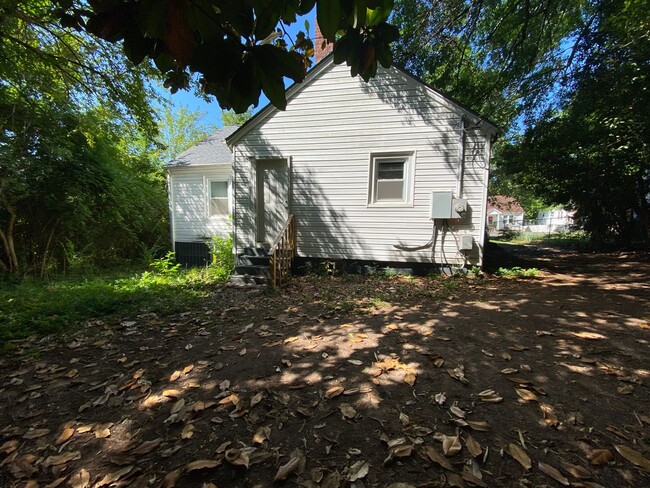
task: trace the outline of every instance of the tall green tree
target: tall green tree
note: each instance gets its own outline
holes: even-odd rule
[[[453,0],[442,2],[431,0],[397,0],[391,22],[400,28],[400,39],[395,45],[395,62],[423,79],[494,120],[506,130],[523,114],[537,115],[541,103],[552,100],[552,88],[569,73],[574,61],[574,53],[586,34],[592,21],[591,2],[584,0],[540,0],[533,2],[526,0],[486,1]]]
[[[221,116],[222,122],[224,126],[241,126],[253,116],[253,111],[250,109],[243,113],[238,114],[231,110],[222,111]]]
[[[216,125],[203,122],[206,112],[200,111],[194,111],[183,105],[173,107],[166,105],[159,110],[159,120],[158,124],[159,134],[157,138],[159,149],[154,153],[153,157],[162,165],[168,163],[186,149],[204,139],[217,129]]]
[[[650,148],[650,90],[650,13],[644,1],[628,0],[624,2],[601,1],[597,6],[597,22],[579,50],[579,68],[565,90],[561,110],[548,113],[546,117],[504,148],[499,158],[499,170],[520,185],[527,187],[551,203],[568,204],[576,208],[587,229],[596,241],[614,237],[622,246],[637,241],[650,242]]]
[[[3,2],[0,19],[0,269],[15,275],[60,267],[71,249],[84,249],[99,261],[131,257],[143,245],[150,245],[164,233],[165,197],[164,186],[153,176],[155,169],[145,151],[138,154],[131,150],[130,138],[137,134],[144,141],[152,141],[157,129],[150,104],[155,95],[148,82],[151,73],[142,67],[134,67],[115,45],[99,43],[89,36],[61,28],[54,11],[55,5],[47,1],[31,2]]]

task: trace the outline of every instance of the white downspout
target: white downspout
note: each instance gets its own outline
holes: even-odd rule
[[[459,125],[459,156],[457,176],[457,182],[456,187],[455,198],[462,198],[463,186],[464,173],[465,165],[465,115],[462,115]]]

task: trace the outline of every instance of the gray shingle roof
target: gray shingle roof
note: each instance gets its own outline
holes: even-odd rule
[[[176,167],[182,167],[198,165],[221,164],[228,164],[232,162],[232,154],[224,139],[239,128],[236,126],[225,126],[180,154],[173,160],[164,166],[167,168]]]

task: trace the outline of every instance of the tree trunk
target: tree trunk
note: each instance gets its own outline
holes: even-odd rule
[[[5,233],[1,228],[0,231],[0,240],[2,241],[8,261],[8,269],[11,274],[16,275],[20,273],[19,264],[15,250],[14,239],[13,239],[16,216],[14,209],[10,205],[5,205],[5,209],[9,214],[9,219]]]

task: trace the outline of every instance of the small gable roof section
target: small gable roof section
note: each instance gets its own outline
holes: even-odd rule
[[[212,134],[205,139],[192,146],[180,154],[173,160],[164,167],[167,168],[174,168],[220,164],[232,164],[232,154],[225,140],[229,136],[237,130],[238,126],[225,126]]]
[[[428,113],[422,108],[428,104],[422,102],[426,99],[429,105],[443,104],[468,117],[467,125],[478,125],[485,132],[492,136],[497,134],[500,130],[497,125],[416,77],[394,66],[387,69],[379,68],[377,75],[367,83],[360,81],[363,90],[369,94],[373,94],[381,100],[396,106],[400,112],[406,113],[416,111],[426,117],[436,118],[435,108]],[[287,89],[286,94],[288,105],[287,110],[291,110],[290,104],[302,91],[337,66],[333,61],[333,55],[329,54],[315,66],[311,69],[302,83],[295,83]],[[225,140],[229,146],[235,145],[252,129],[258,126],[275,114],[281,111],[272,105],[268,104]],[[412,88],[403,92],[399,88],[407,86]],[[323,92],[323,102],[327,103],[327,94]],[[335,86],[329,85],[329,89],[336,90]],[[356,79],[349,76],[350,81]],[[359,76],[356,80],[362,80]]]
[[[488,213],[495,211],[501,214],[508,215],[516,215],[524,213],[524,209],[515,198],[502,195],[496,195],[488,197],[488,205],[487,209]]]

